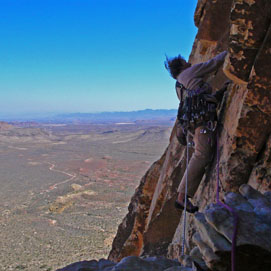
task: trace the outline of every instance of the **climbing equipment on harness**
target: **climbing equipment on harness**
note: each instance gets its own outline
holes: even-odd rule
[[[190,129],[194,129],[200,126],[206,127],[202,131],[202,133],[206,133],[208,131],[206,129],[214,131],[216,127],[217,117],[216,112],[217,102],[216,98],[212,95],[208,94],[203,86],[196,90],[192,90],[186,89],[183,85],[176,81],[176,91],[180,101],[177,117],[185,132]],[[187,95],[183,100],[183,94],[185,90]]]

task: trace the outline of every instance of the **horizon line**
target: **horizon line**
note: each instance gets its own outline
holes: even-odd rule
[[[79,111],[50,111],[44,112],[40,111],[22,112],[2,112],[0,113],[0,117],[2,116],[6,116],[10,115],[14,116],[15,115],[26,115],[37,114],[41,115],[50,114],[90,114],[109,113],[113,113],[117,112],[118,113],[122,112],[125,113],[132,112],[147,111],[147,110],[151,111],[155,111],[164,110],[164,111],[177,110],[176,108],[169,108],[171,109],[163,108],[154,109],[150,108],[146,108],[144,109],[125,110],[116,110],[92,111],[85,112]]]

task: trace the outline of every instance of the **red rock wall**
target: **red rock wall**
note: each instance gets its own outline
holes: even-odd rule
[[[119,226],[117,234],[113,242],[111,251],[109,257],[111,260],[118,261],[127,256],[138,256],[140,252],[143,245],[143,234],[149,212],[150,205],[152,200],[154,191],[161,172],[161,169],[165,159],[165,153],[160,159],[153,164],[143,177],[133,197],[132,198],[128,208],[128,213]]]
[[[237,191],[241,184],[248,183],[262,192],[271,190],[271,159],[270,155],[271,143],[271,89],[270,85],[271,74],[270,70],[271,56],[271,0],[199,0],[195,13],[195,23],[198,28],[198,33],[194,43],[191,55],[189,60],[192,64],[205,61],[222,51],[227,50],[228,54],[223,69],[219,71],[208,79],[214,90],[220,87],[226,79],[224,73],[233,81],[225,98],[220,113],[220,117],[222,124],[219,137],[220,145],[220,176],[222,187],[221,195],[228,191]],[[175,129],[173,129],[169,145],[164,155],[149,170],[143,178],[129,207],[129,212],[123,222],[119,227],[109,258],[113,260],[119,260],[126,255],[167,255],[172,258],[178,257],[180,253],[180,244],[182,232],[182,217],[174,208],[177,187],[185,169],[185,155],[184,148],[178,144],[175,134]],[[201,210],[215,198],[216,156],[208,168],[194,199],[199,206]],[[187,233],[190,237],[195,230],[191,217],[188,217]],[[194,245],[190,238],[187,245],[189,251]]]

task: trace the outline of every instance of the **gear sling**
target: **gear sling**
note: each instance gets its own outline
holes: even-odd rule
[[[202,131],[202,133],[206,133],[206,129],[214,131],[216,127],[217,118],[216,109],[217,105],[217,101],[215,97],[209,93],[211,89],[207,83],[203,83],[201,87],[196,90],[190,90],[185,88],[184,85],[176,81],[176,91],[180,101],[177,118],[181,125],[185,134],[190,130],[194,130],[200,126],[206,127]],[[184,99],[184,91],[186,91],[186,96]]]

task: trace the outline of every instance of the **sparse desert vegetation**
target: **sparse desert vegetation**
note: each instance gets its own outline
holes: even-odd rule
[[[162,124],[149,122],[138,124],[77,124],[57,125],[53,124],[9,127],[0,131],[0,186],[0,240],[0,270],[54,270],[58,267],[80,260],[106,257],[110,249],[118,225],[127,211],[127,206],[134,191],[141,178],[151,163],[160,157],[168,143],[172,123]]]

